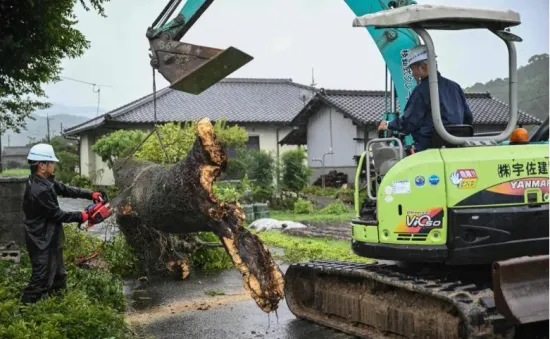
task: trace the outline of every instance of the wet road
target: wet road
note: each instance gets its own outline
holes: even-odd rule
[[[353,337],[296,318],[289,310],[285,301],[281,302],[278,312],[269,315],[261,311],[242,286],[241,275],[233,269],[217,274],[206,275],[196,272],[187,281],[152,281],[141,287],[132,282],[126,284],[126,291],[130,302],[127,320],[133,325],[140,329],[140,334],[157,338],[277,338],[283,339],[328,338],[345,339]],[[281,265],[281,270],[286,271],[287,265]]]
[[[272,338],[289,339],[314,338],[323,339],[327,338],[346,339],[353,337],[309,322],[297,319],[289,310],[284,299],[280,304],[278,312],[269,315],[261,311],[243,287],[240,273],[235,268],[217,273],[192,272],[187,281],[154,279],[143,285],[134,280],[125,282],[125,294],[128,300],[127,320],[141,336],[149,338],[214,338],[218,339],[247,338]],[[116,233],[113,217],[106,222],[94,226],[88,232],[102,238],[109,237]],[[63,210],[82,210],[92,202],[87,200],[58,198]],[[284,273],[288,265],[280,265]]]

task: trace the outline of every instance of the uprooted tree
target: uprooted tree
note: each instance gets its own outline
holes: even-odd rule
[[[262,310],[266,312],[276,310],[279,302],[283,297],[284,282],[282,272],[274,261],[269,252],[256,235],[251,233],[243,226],[245,215],[237,203],[219,201],[213,194],[213,185],[227,165],[227,157],[220,142],[216,137],[213,126],[208,119],[202,119],[196,125],[197,135],[191,148],[184,159],[170,166],[137,159],[117,160],[113,167],[115,182],[123,194],[124,199],[115,207],[117,222],[126,239],[135,250],[142,263],[148,268],[157,265],[163,266],[169,271],[179,270],[184,276],[189,265],[185,254],[192,250],[190,243],[172,235],[182,235],[197,232],[212,232],[216,234],[233,263],[242,275],[244,286]]]

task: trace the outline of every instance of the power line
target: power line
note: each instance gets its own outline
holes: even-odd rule
[[[60,76],[60,78],[67,80],[73,81],[90,85],[101,87],[111,87],[113,86],[107,85],[103,85],[89,82],[72,78],[63,76]]]
[[[101,87],[112,87],[108,85],[101,85],[82,80],[72,78],[63,76],[60,76],[60,78],[89,85],[92,85],[93,87],[92,89],[93,93],[97,93],[97,101],[96,118],[99,114],[100,103],[101,91]],[[97,86],[97,90],[96,92],[96,88]]]

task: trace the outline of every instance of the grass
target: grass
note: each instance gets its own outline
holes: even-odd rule
[[[349,241],[318,238],[293,236],[276,232],[262,232],[257,235],[267,245],[283,249],[285,255],[281,256],[274,256],[286,263],[292,263],[323,259],[326,260],[334,260],[351,262],[366,263],[372,262],[372,259],[360,257],[354,254],[351,249],[351,245]]]
[[[333,221],[337,222],[340,221],[344,222],[349,221],[354,216],[354,212],[350,210],[348,213],[338,214],[324,214],[320,213],[306,214],[294,214],[293,211],[282,211],[270,210],[270,218],[280,220],[297,221],[295,222],[305,221],[309,221],[328,222]]]
[[[30,174],[30,170],[28,169],[8,169],[3,171],[0,174],[0,176],[6,176],[4,177],[13,176],[27,176]]]

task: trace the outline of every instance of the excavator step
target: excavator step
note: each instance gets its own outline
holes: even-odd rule
[[[295,316],[363,338],[440,338],[444,339],[473,338],[513,338],[515,329],[514,324],[496,310],[491,287],[491,267],[479,271],[470,267],[458,269],[433,265],[424,265],[423,269],[402,267],[392,264],[374,263],[370,264],[330,261],[314,261],[308,263],[292,264],[285,274],[285,298],[290,309]]]

